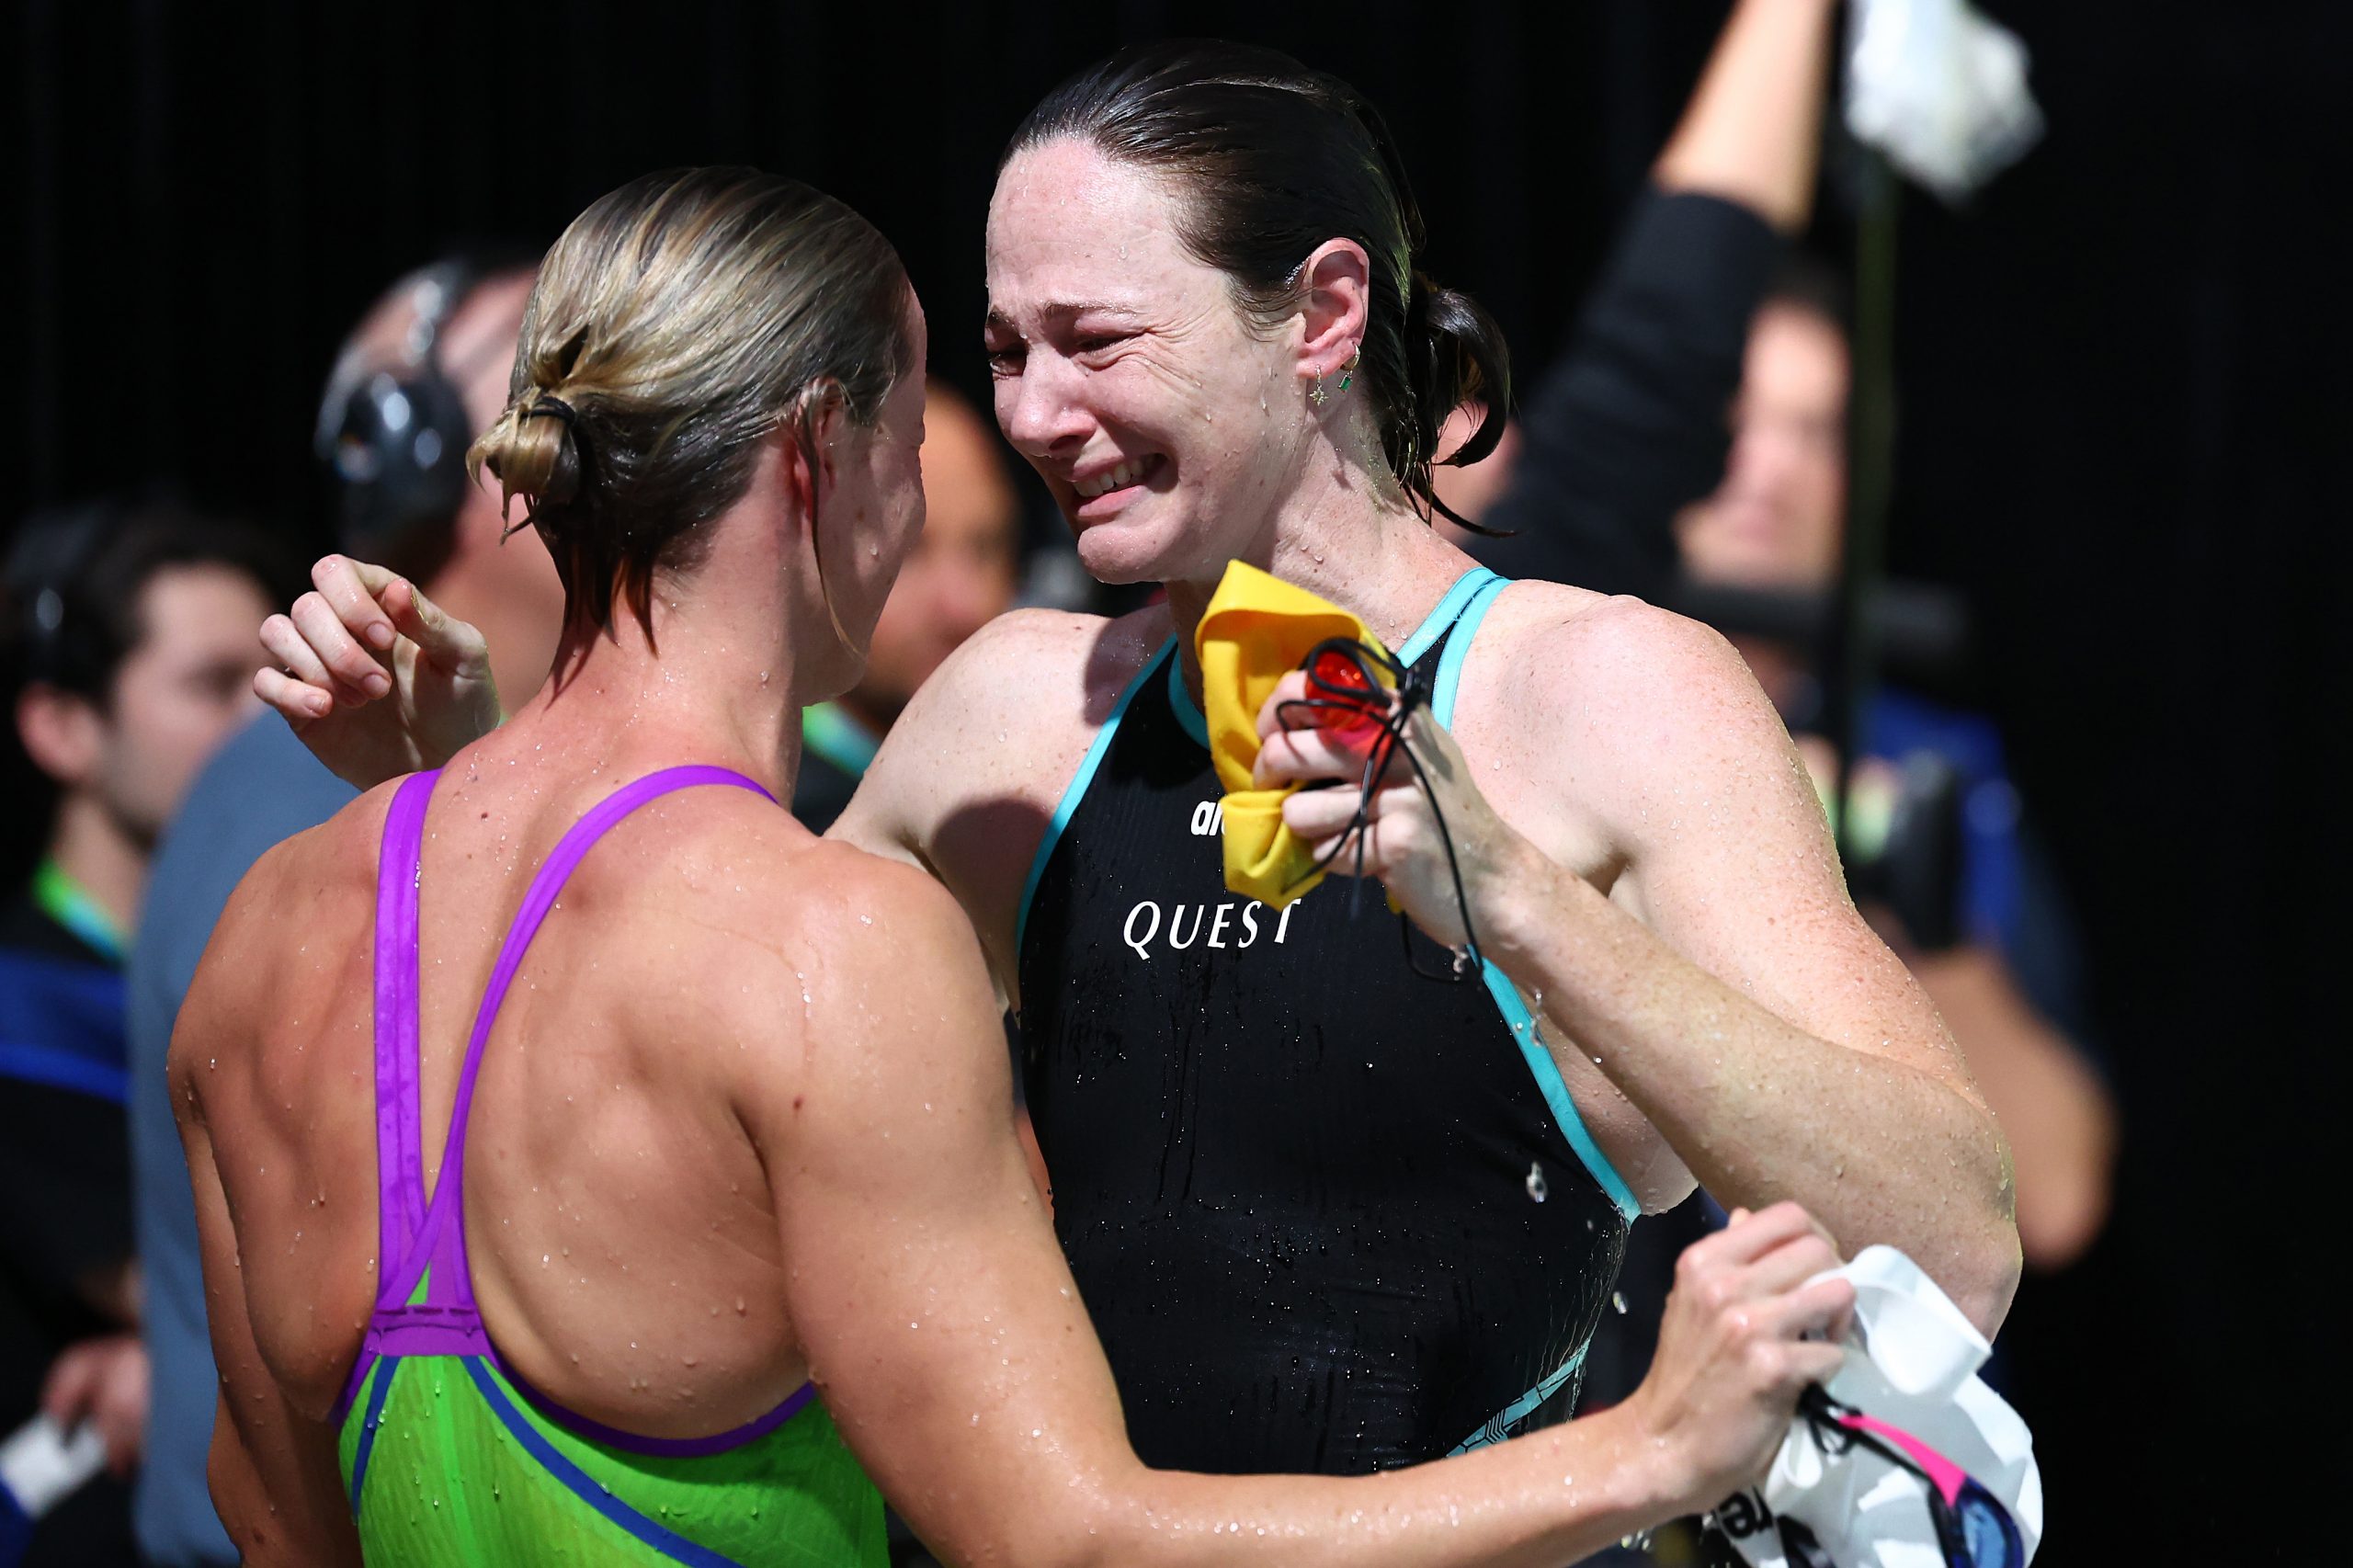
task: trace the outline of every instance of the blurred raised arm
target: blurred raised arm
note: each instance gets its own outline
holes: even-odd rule
[[[1804,227],[1814,188],[1834,0],[1739,0],[1682,119],[1654,166],[1652,184],[1631,211],[1568,347],[1528,400],[1519,425],[1522,447],[1508,486],[1483,521],[1515,536],[1474,546],[1482,560],[1510,575],[1563,581],[1605,592],[1662,597],[1675,572],[1674,514],[1720,483],[1730,437],[1725,413],[1738,387],[1750,321],[1781,258],[1784,236]]]
[[[1653,180],[1662,191],[1708,194],[1744,206],[1786,234],[1802,231],[1810,218],[1815,187],[1835,0],[1738,0],[1682,119],[1654,166]]]

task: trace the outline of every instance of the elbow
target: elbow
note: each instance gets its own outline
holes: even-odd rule
[[[2010,1311],[2022,1274],[2022,1257],[2017,1227],[2004,1213],[1987,1230],[1987,1233],[1958,1259],[1952,1301],[1988,1341],[1995,1337]]]
[[[1968,1217],[1947,1234],[1950,1263],[1938,1280],[1954,1304],[1987,1340],[1995,1339],[2010,1310],[2024,1270],[2016,1200],[2017,1186],[2010,1147],[1990,1113],[1981,1108],[1985,1131],[1990,1134],[1991,1171],[1982,1171],[1982,1180],[1969,1184],[1976,1192],[1957,1210]]]
[[[1053,1568],[1179,1568],[1194,1562],[1223,1562],[1233,1560],[1232,1542],[1214,1531],[1199,1528],[1201,1499],[1190,1490],[1195,1478],[1157,1471],[1132,1461],[1115,1475],[1097,1475],[1091,1484],[1065,1488],[1065,1505],[1050,1517],[1033,1517],[1024,1550],[1008,1554],[1007,1562]]]
[[[942,1561],[1001,1562],[1033,1568],[1127,1568],[1154,1560],[1154,1510],[1145,1499],[1079,1480],[1069,1486],[1053,1488],[1051,1506],[1007,1508],[978,1534],[939,1545]]]
[[[1981,1210],[1964,1234],[1954,1237],[1951,1273],[1947,1290],[1957,1307],[1990,1342],[1997,1334],[2009,1312],[2022,1276],[2023,1259],[2015,1203],[2016,1191],[2007,1148],[1997,1142],[1997,1179],[1990,1186]]]

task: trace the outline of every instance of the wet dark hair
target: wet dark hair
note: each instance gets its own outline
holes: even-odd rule
[[[1037,106],[1010,140],[998,169],[1022,151],[1062,136],[1079,138],[1113,160],[1159,173],[1178,193],[1177,238],[1196,259],[1226,272],[1243,311],[1267,323],[1298,306],[1302,263],[1317,245],[1343,236],[1364,247],[1371,270],[1369,313],[1355,380],[1377,408],[1387,463],[1424,517],[1435,513],[1484,533],[1439,501],[1430,475],[1438,433],[1449,415],[1467,402],[1484,405],[1481,426],[1446,461],[1467,466],[1491,454],[1504,433],[1510,394],[1508,353],[1496,323],[1471,298],[1438,286],[1416,267],[1425,224],[1394,145],[1378,110],[1350,85],[1272,49],[1218,40],[1181,40],[1128,48],[1067,80]]]

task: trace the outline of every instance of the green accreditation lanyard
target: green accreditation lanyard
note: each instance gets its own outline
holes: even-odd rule
[[[834,703],[828,701],[803,709],[802,736],[805,748],[853,779],[860,778],[873,761],[880,743],[857,721]]]
[[[44,859],[35,872],[32,887],[34,900],[44,914],[115,963],[122,962],[127,951],[129,934],[51,860]]]

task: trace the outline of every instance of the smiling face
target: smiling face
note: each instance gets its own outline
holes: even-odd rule
[[[1008,440],[1040,473],[1075,534],[1080,559],[1097,579],[1113,583],[1215,578],[1228,560],[1258,548],[1277,504],[1298,483],[1316,428],[1298,386],[1299,317],[1260,330],[1237,309],[1225,274],[1191,257],[1175,235],[1174,196],[1156,175],[1112,161],[1085,142],[1063,136],[1024,149],[1005,166],[990,207],[986,247],[989,312],[985,332],[997,419]]]

